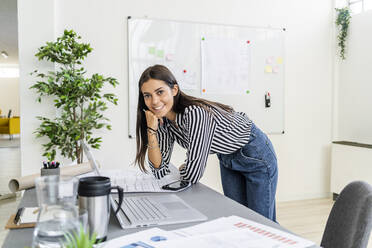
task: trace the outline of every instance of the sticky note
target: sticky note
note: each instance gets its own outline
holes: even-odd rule
[[[272,73],[272,66],[267,65],[266,67],[265,65],[265,72],[268,73]]]
[[[167,61],[173,61],[174,59],[174,55],[172,54],[167,54],[165,57]]]
[[[279,71],[279,66],[274,66],[272,71],[274,72],[272,73],[278,73]]]
[[[272,57],[268,57],[266,60],[266,64],[272,64],[274,60],[274,58]]]
[[[150,54],[155,55],[156,49],[155,47],[149,47],[148,52]]]
[[[278,65],[279,64],[282,64],[283,62],[283,58],[282,57],[278,57],[276,61]]]
[[[164,50],[157,50],[156,53],[157,57],[161,57],[160,58],[164,57]]]

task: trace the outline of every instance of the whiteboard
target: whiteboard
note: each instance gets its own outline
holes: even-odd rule
[[[138,82],[142,73],[147,67],[157,64],[161,64],[167,66],[175,76],[182,91],[193,96],[200,97],[232,106],[235,110],[244,112],[266,133],[284,133],[284,68],[285,62],[284,39],[285,29],[263,28],[186,22],[176,21],[135,18],[128,17],[128,71],[129,127],[129,138],[135,137],[137,104],[138,100]],[[265,107],[265,96],[270,95],[270,107]]]

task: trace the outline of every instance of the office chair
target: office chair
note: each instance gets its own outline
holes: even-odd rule
[[[341,192],[333,206],[327,221],[326,227],[322,237],[321,246],[325,248],[363,248],[367,247],[368,241],[370,236],[372,224],[372,186],[365,182],[359,181],[354,181],[347,185]]]

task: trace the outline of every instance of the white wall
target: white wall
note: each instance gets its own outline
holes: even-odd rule
[[[53,68],[50,64],[37,62],[32,56],[44,42],[60,35],[65,28],[72,28],[82,36],[94,49],[86,61],[85,66],[89,73],[96,72],[119,79],[120,85],[114,90],[107,86],[107,91],[114,91],[120,99],[119,105],[108,110],[107,115],[112,121],[114,129],[110,132],[103,131],[96,134],[103,135],[103,148],[96,152],[96,156],[106,168],[124,167],[133,161],[135,153],[135,141],[128,139],[127,31],[126,20],[127,16],[143,17],[200,22],[218,23],[238,25],[283,27],[287,28],[285,64],[286,81],[285,86],[285,120],[286,134],[270,136],[278,153],[279,171],[278,200],[300,199],[326,196],[329,190],[330,145],[332,129],[332,66],[333,52],[332,35],[333,22],[332,15],[333,7],[331,1],[318,0],[314,1],[236,0],[205,0],[173,1],[169,0],[157,1],[144,0],[130,1],[108,0],[104,1],[94,0],[54,0],[34,0],[31,5],[28,0],[19,0],[19,31],[21,75],[21,106],[22,116],[30,124],[22,129],[22,173],[27,174],[40,168],[41,155],[40,141],[35,141],[32,132],[37,126],[34,116],[43,111],[53,112],[50,107],[35,103],[36,96],[28,89],[31,78],[26,74],[36,68]],[[220,183],[218,162],[215,156],[211,156],[202,182],[216,189],[220,189]],[[171,160],[180,164],[184,159],[184,153],[177,148]]]
[[[338,72],[338,99],[336,107],[338,112],[337,123],[337,140],[343,140],[363,143],[372,144],[372,99],[371,95],[372,89],[372,76],[371,72],[372,68],[371,64],[372,52],[371,48],[372,40],[372,10],[352,16],[350,23],[346,46],[346,60],[338,60],[337,66]]]
[[[46,160],[41,157],[42,151],[41,145],[42,140],[35,140],[34,130],[39,126],[39,121],[34,117],[47,115],[51,116],[56,112],[51,107],[52,101],[43,101],[43,104],[36,103],[36,95],[28,88],[32,85],[33,77],[29,74],[37,68],[45,70],[53,70],[54,66],[53,64],[38,61],[34,55],[39,47],[47,41],[54,40],[54,0],[46,0],[28,1],[18,0],[18,37],[20,80],[20,96],[21,122],[21,174],[26,175],[37,172],[40,169],[42,160]]]
[[[0,110],[2,111],[1,115],[3,115],[7,116],[10,109],[12,110],[12,116],[19,116],[20,112],[19,93],[19,78],[1,78],[0,76]]]

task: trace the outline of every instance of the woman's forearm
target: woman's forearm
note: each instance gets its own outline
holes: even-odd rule
[[[159,168],[161,164],[162,159],[159,144],[157,138],[156,133],[148,132],[148,157],[151,163],[153,164],[155,168]]]

